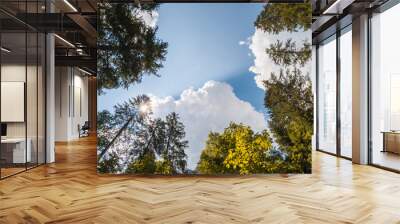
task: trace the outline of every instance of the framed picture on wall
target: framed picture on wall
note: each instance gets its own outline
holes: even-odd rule
[[[176,175],[236,175],[278,173],[311,173],[311,141],[313,125],[313,100],[310,75],[311,45],[311,5],[302,3],[290,4],[249,3],[245,4],[224,3],[216,4],[157,4],[99,4],[100,16],[100,33],[98,41],[98,169],[98,173]],[[288,9],[300,12],[296,15],[285,13]]]

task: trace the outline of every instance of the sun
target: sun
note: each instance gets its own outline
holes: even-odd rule
[[[150,103],[143,103],[139,105],[139,109],[140,113],[145,114],[146,114],[150,113],[151,109]]]

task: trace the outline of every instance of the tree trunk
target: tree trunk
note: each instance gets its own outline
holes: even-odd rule
[[[133,117],[131,117],[123,126],[118,132],[114,138],[112,140],[101,152],[98,157],[98,161],[102,158],[109,149],[114,143],[115,141],[122,133],[128,126],[129,124],[133,119]]]

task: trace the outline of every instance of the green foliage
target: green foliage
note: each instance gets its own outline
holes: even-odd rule
[[[292,39],[289,39],[284,43],[278,39],[276,43],[271,44],[269,48],[265,50],[266,52],[275,64],[287,67],[287,66],[291,66],[296,65],[303,66],[310,60],[311,56],[311,44],[305,41],[300,49],[297,49],[296,44]]]
[[[221,174],[225,173],[225,166],[223,165],[228,149],[233,146],[227,144],[231,143],[233,142],[227,142],[220,134],[216,133],[210,132],[207,139],[205,148],[202,152],[197,167],[198,171],[203,174]]]
[[[177,113],[173,112],[166,116],[165,126],[166,134],[165,133],[166,138],[164,141],[164,145],[163,149],[164,149],[161,153],[164,162],[163,165],[164,166],[168,165],[174,174],[177,170],[182,173],[185,172],[186,166],[187,165],[186,160],[186,155],[184,149],[188,147],[188,141],[184,140],[185,136],[185,132],[183,123],[179,121],[179,117]]]
[[[174,111],[166,116],[165,121],[161,119],[150,120],[147,117],[149,125],[147,127],[140,130],[136,133],[137,139],[134,144],[134,147],[139,154],[145,154],[152,153],[161,157],[160,161],[155,161],[156,167],[155,173],[162,174],[168,174],[185,173],[187,163],[186,160],[186,154],[184,150],[188,147],[188,141],[184,140],[185,136],[184,126],[182,122],[179,121],[179,116]]]
[[[288,127],[291,121],[301,118],[308,124],[313,124],[313,96],[311,86],[311,82],[308,76],[303,76],[298,69],[281,71],[279,75],[272,74],[271,79],[264,81],[264,85],[267,91],[266,91],[264,103],[266,108],[268,108],[268,112],[270,116],[270,122],[269,120],[270,129],[278,136],[274,136],[279,144],[285,146],[290,145],[291,142],[287,133]]]
[[[131,162],[126,171],[126,173],[131,174],[154,174],[156,170],[156,165],[155,156],[153,152],[148,152]]]
[[[106,153],[115,143],[125,131],[125,135],[130,134],[134,134],[140,127],[144,122],[144,118],[140,113],[138,108],[142,105],[148,105],[150,100],[148,96],[144,95],[140,95],[121,104],[115,105],[114,108],[115,112],[112,114],[106,110],[98,112],[98,135],[97,133],[98,141],[98,160],[100,160]]]
[[[97,168],[99,173],[117,173],[121,171],[122,169],[119,163],[119,158],[117,154],[118,153],[113,152],[111,153],[110,153],[108,158],[103,160],[98,163],[98,168]]]
[[[170,175],[176,174],[176,170],[175,172],[172,162],[169,160],[163,160],[165,159],[156,161],[156,167],[155,174]]]
[[[290,165],[284,154],[278,149],[274,148],[273,148],[269,150],[268,155],[265,160],[264,163],[264,173],[288,173],[289,167]]]
[[[101,93],[105,89],[112,89],[121,87],[128,88],[130,84],[140,83],[144,75],[157,75],[157,71],[161,68],[167,52],[167,43],[160,40],[156,37],[157,28],[153,28],[146,25],[137,15],[138,10],[150,12],[156,9],[157,5],[153,4],[146,4],[140,5],[132,3],[98,3],[99,12],[98,23],[97,55],[98,79],[98,92]]]
[[[270,34],[278,34],[282,32],[290,32],[288,33],[306,31],[311,28],[312,14],[312,8],[310,3],[276,3],[274,4],[266,4],[263,11],[258,16],[254,26]],[[303,66],[311,59],[311,44],[307,41],[303,41],[302,46],[297,46],[296,42],[289,38],[284,44],[281,40],[278,40],[274,43],[270,44],[269,48],[266,49],[266,52],[274,62],[274,63],[285,67],[298,65]]]
[[[288,157],[288,162],[289,166],[288,168],[289,172],[296,172],[311,173],[311,164],[312,160],[311,145],[313,130],[312,123],[304,121],[306,120],[299,118],[292,121],[291,122],[288,128],[288,134],[292,144],[287,147]]]
[[[273,4],[266,4],[263,11],[259,14],[256,20],[255,25],[256,27],[265,31],[269,33],[276,34],[286,31],[289,32],[296,32],[302,30],[307,30],[311,28],[312,14],[312,8],[310,3],[275,3]]]
[[[282,70],[279,76],[273,74],[270,80],[263,81],[266,89],[265,102],[264,102],[270,116],[269,125],[275,140],[280,145],[280,149],[287,153],[290,167],[288,172],[302,172],[307,173],[311,172],[311,142],[313,127],[313,98],[310,79],[306,76],[302,75],[299,70],[295,69],[293,71],[287,70],[285,74]]]
[[[97,114],[97,129],[99,134],[97,136],[97,144],[98,150],[102,150],[103,149],[110,143],[110,139],[109,139],[104,135],[106,132],[106,130],[109,130],[112,126],[111,122],[109,122],[112,118],[112,114],[107,110],[103,110]]]
[[[276,169],[272,167],[274,164],[267,163],[269,155],[268,153],[272,146],[271,139],[267,129],[260,133],[254,133],[248,125],[231,123],[221,134],[211,132],[206,143],[206,147],[202,152],[197,168],[198,171],[203,174],[227,174],[225,173],[239,174],[266,173],[267,170],[276,171]]]
[[[293,39],[289,39],[284,42],[278,40],[267,48],[266,52],[275,64],[282,66],[280,74],[271,74],[271,79],[264,81],[264,85],[266,90],[264,103],[269,112],[269,126],[275,140],[279,145],[279,150],[287,155],[285,161],[277,160],[273,157],[268,157],[273,159],[270,163],[276,165],[275,169],[296,173],[311,173],[311,142],[313,127],[313,98],[311,86],[311,82],[307,74],[301,74],[299,67],[303,67],[311,60],[311,43],[305,40],[301,44],[301,48]],[[272,35],[284,32],[292,33],[308,31],[311,27],[312,12],[311,5],[308,0],[307,3],[301,4],[267,4],[255,22],[256,27]]]
[[[98,160],[102,170],[110,170],[116,167],[114,160],[112,164],[107,160],[111,155],[109,151],[117,154],[112,156],[120,159],[116,160],[122,171],[119,172],[148,174],[152,173],[161,174],[174,174],[186,172],[187,163],[185,150],[188,146],[188,142],[184,140],[185,136],[185,129],[183,123],[179,121],[179,115],[173,112],[167,115],[165,119],[151,117],[152,111],[142,111],[138,108],[144,106],[148,107],[150,103],[150,99],[145,95],[140,95],[114,107],[114,112],[113,114],[108,111],[102,111],[98,113],[98,124],[99,122],[98,137],[99,141],[98,150],[99,155]],[[128,167],[123,169],[120,167]]]
[[[264,169],[266,156],[267,151],[271,148],[272,145],[271,140],[267,131],[263,131],[262,133],[258,134],[254,134],[250,127],[244,128],[238,128],[235,138],[236,143],[236,147],[228,151],[228,155],[225,159],[224,164],[228,169],[232,168],[234,171],[238,170],[239,174],[264,173]]]

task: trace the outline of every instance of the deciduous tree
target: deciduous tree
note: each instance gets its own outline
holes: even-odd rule
[[[260,133],[254,133],[248,125],[231,123],[221,134],[211,132],[207,141],[205,149],[202,152],[200,160],[197,169],[200,173],[207,174],[227,174],[225,173],[240,174],[267,173],[268,168],[273,164],[267,163],[270,148],[272,150],[272,142],[269,134],[267,130],[265,130]]]

